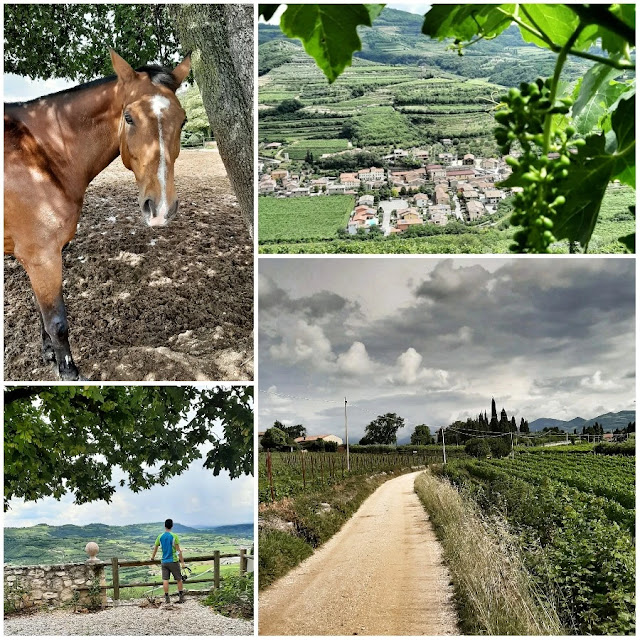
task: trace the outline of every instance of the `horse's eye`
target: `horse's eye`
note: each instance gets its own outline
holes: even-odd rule
[[[124,115],[125,122],[130,125],[133,125],[134,123],[132,116],[127,112],[125,112]]]

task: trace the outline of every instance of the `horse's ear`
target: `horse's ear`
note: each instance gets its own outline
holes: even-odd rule
[[[191,57],[189,53],[184,59],[172,72],[173,77],[174,77],[179,85],[181,85],[188,75],[190,71],[191,67]]]
[[[136,78],[136,73],[132,67],[117,53],[112,49],[110,49],[110,54],[113,68],[118,78],[123,81],[130,81]]]

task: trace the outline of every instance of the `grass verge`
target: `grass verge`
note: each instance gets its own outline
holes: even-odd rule
[[[497,519],[489,521],[481,515],[474,503],[464,497],[448,482],[436,478],[429,472],[417,476],[415,490],[429,516],[444,550],[444,557],[454,584],[461,630],[466,635],[563,635],[563,630],[554,607],[536,588],[519,555],[512,536],[507,530],[505,523]]]
[[[312,554],[314,549],[330,539],[358,509],[365,499],[387,480],[402,473],[383,473],[370,476],[353,476],[338,484],[326,487],[321,490],[286,498],[274,503],[260,505],[259,511],[260,527],[258,552],[259,590],[263,589],[288,572]]]

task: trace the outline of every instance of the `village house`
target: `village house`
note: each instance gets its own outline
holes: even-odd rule
[[[426,207],[430,204],[430,200],[428,196],[424,194],[420,193],[419,193],[414,196],[414,203],[417,207],[422,208]]]
[[[439,185],[435,187],[434,200],[435,205],[449,205],[450,203],[449,195],[446,189],[443,185]]]
[[[332,183],[327,185],[327,193],[332,195],[337,194],[346,194],[347,186],[343,184]]]
[[[467,166],[474,166],[475,164],[475,156],[472,154],[465,154],[463,157],[463,165]]]
[[[287,170],[281,169],[275,169],[277,170],[273,170],[270,174],[271,178],[276,181],[285,179],[289,176],[289,172]]]
[[[360,181],[358,177],[355,173],[340,173],[340,183],[348,188],[351,187],[356,188],[360,186]]]
[[[429,222],[441,226],[446,226],[449,222],[447,213],[444,212],[444,210],[436,210],[431,207],[429,215]]]
[[[269,176],[265,176],[260,180],[260,184],[258,186],[258,193],[273,193],[276,189],[276,181],[271,179]]]
[[[282,145],[282,143],[276,142],[271,142],[273,143],[266,144],[264,148],[267,149],[277,149],[281,147]]]
[[[438,154],[438,159],[442,162],[448,164],[454,161],[454,155],[448,152],[446,152]]]
[[[480,163],[481,168],[490,171],[497,171],[499,164],[499,160],[492,158],[488,158],[486,159],[482,159]]]
[[[431,155],[432,154],[428,151],[419,149],[414,149],[412,153],[413,156],[418,160],[419,160],[423,161],[428,160]]]
[[[310,195],[310,189],[307,187],[298,187],[291,190],[291,196],[295,197],[308,196]]]
[[[375,202],[375,197],[372,195],[362,195],[358,200],[358,204],[361,205],[370,206],[368,207],[373,207]]]
[[[438,164],[430,164],[426,166],[426,170],[427,176],[429,180],[433,181],[437,178],[441,178],[446,177],[446,170],[442,165]]]
[[[367,169],[362,169],[358,171],[358,180],[366,182],[377,182],[385,180],[385,172],[383,168],[372,167]]]
[[[486,214],[485,206],[480,202],[476,200],[471,201],[467,202],[467,220],[471,221],[475,220]]]
[[[484,192],[485,202],[488,204],[497,204],[501,201],[504,196],[504,192],[500,190],[494,189],[490,189]]]

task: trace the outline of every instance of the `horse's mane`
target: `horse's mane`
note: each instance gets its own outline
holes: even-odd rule
[[[10,103],[5,103],[4,107],[15,107],[29,104],[43,99],[63,97],[62,96],[116,81],[117,77],[116,74],[91,81],[57,92],[36,98],[29,101]],[[175,92],[180,85],[172,74],[172,70],[158,65],[146,65],[136,69],[137,72],[146,72],[153,84],[164,86]]]

